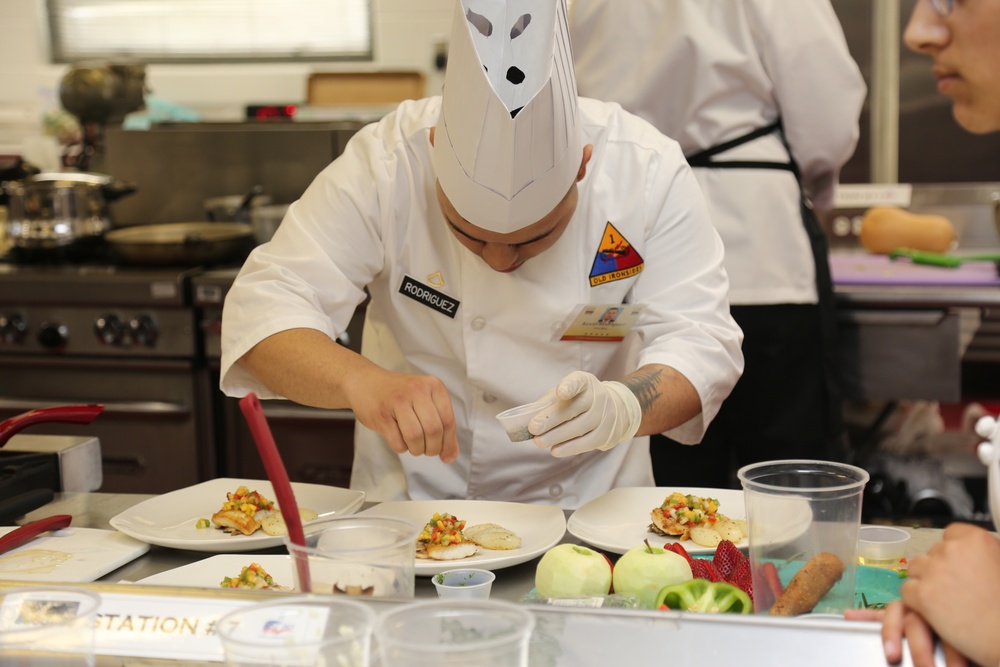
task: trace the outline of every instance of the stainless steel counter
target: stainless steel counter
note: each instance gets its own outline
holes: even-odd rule
[[[679,664],[730,664],[738,661],[741,667],[801,664],[805,655],[809,664],[821,667],[840,665],[884,665],[878,624],[823,619],[697,614],[621,609],[570,609],[539,606],[531,608],[537,620],[531,648],[531,667],[567,667],[620,665],[668,657]],[[73,514],[75,526],[108,529],[111,517],[153,495],[89,494],[59,494],[52,503],[24,517],[24,522],[59,513]],[[202,552],[181,551],[153,546],[146,555],[112,572],[90,586],[99,592],[142,591],[152,587],[121,585],[210,556]],[[497,571],[492,598],[517,602],[532,589],[536,560]],[[908,557],[928,549],[942,535],[939,529],[911,529]],[[99,656],[98,666],[146,667],[179,663],[160,659]],[[199,591],[168,588],[190,598],[231,595],[255,595],[265,599],[269,592],[239,591]],[[416,598],[425,599],[436,597],[430,577],[417,577]],[[377,611],[401,602],[372,601]],[[187,661],[183,664],[219,665],[215,662]],[[574,541],[568,532],[563,541]],[[269,553],[284,553],[280,548]]]

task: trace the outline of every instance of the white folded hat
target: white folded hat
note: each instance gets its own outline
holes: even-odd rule
[[[563,199],[576,177],[583,156],[575,76],[569,34],[566,0],[457,0],[441,110],[435,138],[434,163],[440,185],[459,214],[471,224],[498,233],[511,233],[540,220]]]

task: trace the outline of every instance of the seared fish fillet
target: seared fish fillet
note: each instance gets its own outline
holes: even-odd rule
[[[212,521],[215,526],[234,534],[238,532],[244,535],[251,535],[262,526],[260,521],[254,517],[250,516],[243,512],[238,510],[222,510],[212,515]]]

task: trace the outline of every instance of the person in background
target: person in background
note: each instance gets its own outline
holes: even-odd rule
[[[835,341],[835,317],[825,238],[813,210],[830,208],[840,169],[855,149],[866,88],[829,0],[628,0],[574,0],[570,20],[580,95],[619,103],[679,142],[704,191],[713,221],[723,240],[733,316],[744,331],[745,372],[698,447],[681,446],[667,437],[653,436],[650,448],[658,486],[738,487],[735,473],[741,465],[764,460],[795,458],[843,459],[847,455],[842,421]]]
[[[995,633],[1000,624],[1000,541],[995,533],[968,524],[956,523],[945,528],[942,541],[910,561],[907,580],[901,586],[901,601],[890,604],[883,615],[863,610],[847,612],[850,619],[883,618],[882,633],[887,661],[894,664],[902,661],[904,635],[915,667],[935,666],[935,638],[939,641],[948,667],[976,664],[990,667],[1000,664],[1000,641]],[[981,134],[1000,131],[1000,3],[993,0],[918,0],[905,29],[904,41],[912,50],[931,56],[939,92],[952,98],[954,119],[971,133]],[[993,517],[994,523],[1000,523],[1000,517]]]
[[[250,392],[325,408],[352,408],[357,421],[351,487],[365,491],[369,500],[485,498],[576,507],[618,486],[652,485],[647,434],[666,431],[685,442],[697,442],[742,372],[741,331],[729,314],[722,242],[711,224],[703,196],[676,143],[618,106],[577,98],[565,2],[457,0],[443,96],[405,102],[381,121],[363,128],[290,208],[272,240],[251,252],[227,296],[223,312],[221,390],[232,396]],[[564,331],[583,314],[632,303],[641,313],[626,324],[622,317],[602,328],[634,326],[617,340],[571,338]],[[511,443],[495,415],[544,395],[551,405],[528,424],[534,441]],[[369,297],[361,356],[334,343],[367,293]]]

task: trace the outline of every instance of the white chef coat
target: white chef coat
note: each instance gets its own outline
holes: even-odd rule
[[[652,486],[647,437],[611,449],[558,459],[529,442],[511,443],[495,417],[502,410],[540,398],[570,372],[581,369],[615,380],[642,365],[656,363],[674,367],[694,384],[703,405],[703,413],[670,433],[677,438],[696,443],[742,372],[741,332],[728,313],[722,243],[709,220],[703,198],[677,144],[616,105],[580,100],[585,143],[594,144],[594,154],[580,183],[578,210],[556,245],[510,274],[500,274],[460,244],[448,227],[436,201],[429,132],[439,118],[440,98],[406,102],[381,121],[361,130],[291,208],[271,241],[253,250],[228,294],[223,313],[221,388],[232,396],[254,391],[263,399],[276,396],[234,362],[264,338],[290,328],[313,328],[336,338],[369,291],[361,353],[389,371],[438,376],[448,388],[455,412],[460,455],[455,463],[394,453],[379,435],[358,424],[351,486],[367,492],[369,500],[475,498],[554,504],[571,509],[617,486]],[[555,340],[579,304],[619,304],[625,302],[646,305],[638,325],[623,343]],[[597,252],[609,223],[644,261],[641,273],[590,285]],[[400,292],[405,282],[434,288],[442,300],[454,302],[453,317]]]
[[[678,141],[686,156],[736,138],[781,119],[791,152],[800,169],[804,191],[818,210],[829,209],[841,166],[852,156],[858,137],[858,118],[866,93],[865,83],[847,47],[841,26],[828,0],[574,0],[570,18],[579,93],[617,103],[653,123],[660,131]],[[813,256],[801,219],[799,187],[792,172],[761,169],[700,169],[695,170],[726,248],[725,264],[731,282],[730,301],[733,305],[817,302]],[[756,160],[788,163],[788,153],[777,132],[718,155],[715,160]]]

